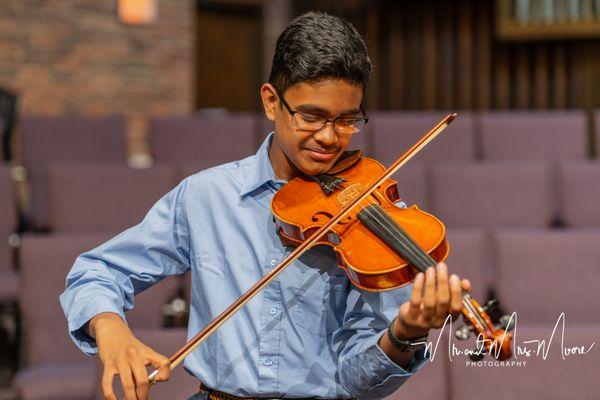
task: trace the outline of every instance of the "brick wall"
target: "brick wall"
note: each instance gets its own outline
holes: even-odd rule
[[[115,0],[0,0],[0,85],[20,93],[20,112],[32,114],[100,114],[123,113],[135,117],[151,114],[184,114],[193,110],[194,32],[194,2],[190,0],[159,0],[158,20],[150,26],[127,26],[118,21]]]

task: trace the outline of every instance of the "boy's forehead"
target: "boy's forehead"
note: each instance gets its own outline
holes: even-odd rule
[[[288,102],[293,101],[296,107],[304,105],[308,106],[326,111],[340,112],[345,111],[358,111],[362,100],[363,92],[362,85],[344,80],[338,79],[327,79],[316,82],[303,82],[295,84],[286,90],[284,96]]]

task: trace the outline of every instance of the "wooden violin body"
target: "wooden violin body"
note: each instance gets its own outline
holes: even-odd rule
[[[412,282],[416,274],[445,260],[449,253],[445,227],[438,219],[414,206],[403,209],[395,205],[399,198],[396,182],[388,177],[374,188],[364,200],[360,201],[314,243],[332,246],[337,255],[339,264],[355,286],[370,291],[381,291],[397,288]],[[333,177],[327,175],[326,184],[319,184],[319,179],[308,177],[297,177],[284,186],[273,198],[271,206],[281,240],[285,245],[298,246],[309,240],[345,208],[387,170],[377,161],[362,157],[351,167],[339,172]],[[506,360],[512,356],[512,334],[506,330],[495,326],[484,308],[470,296],[468,292],[462,292],[462,313],[471,330],[477,333],[482,344],[478,357],[486,353],[492,354],[497,360]]]
[[[392,218],[428,254],[437,262],[445,260],[449,252],[449,246],[445,236],[445,227],[438,219],[414,206],[404,209],[397,207],[394,203],[400,200],[395,180],[388,179],[373,192],[370,198],[357,206],[337,224],[318,243],[332,246],[337,255],[340,267],[346,271],[353,284],[362,289],[373,291],[387,290],[399,287],[411,282],[418,271],[401,255],[394,251],[390,251],[390,247],[361,221],[361,217],[377,220]],[[327,195],[316,182],[304,177],[298,177],[288,183],[274,196],[271,206],[281,236],[286,244],[296,245],[306,240],[368,185],[383,173],[385,169],[378,161],[363,157],[351,167],[335,175],[343,180],[331,194]]]

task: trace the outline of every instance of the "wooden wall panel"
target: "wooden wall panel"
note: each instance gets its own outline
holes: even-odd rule
[[[430,0],[361,0],[328,2],[317,0],[297,0],[295,10],[296,14],[315,8],[349,17],[367,38],[370,52],[375,63],[374,81],[368,94],[369,108],[388,109],[472,109],[476,110],[497,109],[600,108],[600,91],[590,89],[600,84],[600,57],[600,40],[567,40],[505,41],[498,38],[496,31],[497,12],[502,8],[489,0],[447,0],[442,2]],[[509,2],[499,2],[499,6],[510,6]],[[504,12],[512,13],[509,7]]]

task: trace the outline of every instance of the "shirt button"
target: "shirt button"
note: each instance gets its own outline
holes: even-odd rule
[[[277,313],[277,309],[273,307],[274,308],[270,308],[270,311],[269,309],[271,315],[275,315]]]
[[[278,262],[274,259],[272,259],[270,264],[271,266],[275,266],[277,263]]]
[[[272,360],[270,359],[268,359],[265,361],[265,365],[270,366],[273,364]]]

